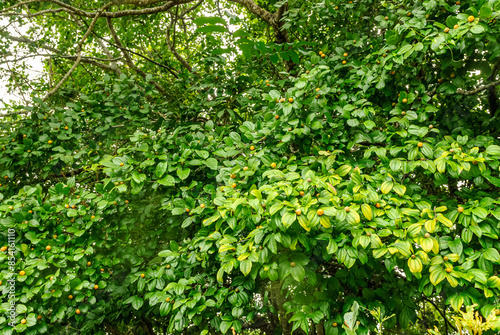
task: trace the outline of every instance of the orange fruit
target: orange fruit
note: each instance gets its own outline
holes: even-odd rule
[[[300,211],[302,210],[299,209],[295,210],[296,215],[299,215],[300,216],[302,212]]]
[[[246,165],[244,168],[243,166],[243,171],[249,170],[248,169],[248,167]]]
[[[232,188],[236,188],[237,184],[235,183],[234,182],[231,186]]]
[[[94,285],[94,289],[96,290],[100,287],[98,285]]]
[[[382,207],[381,206],[380,203],[376,203],[375,207],[378,208]]]
[[[337,327],[338,324],[335,322],[331,325],[334,327]]]
[[[274,163],[271,163],[271,167],[274,168],[276,168],[276,163],[272,162]]]
[[[457,210],[460,214],[461,213],[464,211],[464,208],[460,206],[460,208],[459,206]]]
[[[53,142],[54,141],[50,140],[49,139],[48,144],[52,144]]]
[[[416,145],[420,148],[423,147],[423,143],[421,142],[420,142]]]
[[[87,266],[91,266],[91,262],[89,262],[91,261],[87,262]]]
[[[348,56],[348,53],[344,53],[343,56],[346,57]]]
[[[342,64],[344,64],[345,66],[346,62],[345,59],[344,61],[343,59]]]
[[[37,318],[38,320],[42,319],[42,315],[38,315]]]
[[[454,24],[454,29],[458,29],[459,27],[459,26],[457,23],[455,26]]]
[[[145,274],[143,273],[139,276],[142,278],[146,277],[145,276]]]
[[[305,193],[304,191],[300,191],[299,193],[302,197],[303,195],[304,197]]]
[[[78,314],[80,314],[82,312],[78,309],[76,309],[75,313]]]
[[[72,300],[73,298],[72,294],[71,296],[70,294],[68,297],[69,300]]]
[[[350,207],[347,206],[343,209],[347,212],[351,211],[350,210]]]
[[[446,268],[446,272],[449,273],[453,272],[452,271],[452,269],[450,268]]]
[[[191,209],[187,208],[184,210],[188,213],[191,211],[189,210]]]
[[[51,246],[49,244],[47,247],[46,245],[46,250],[49,251],[51,250]]]
[[[250,150],[253,150],[251,151],[255,150],[255,147],[254,146],[250,146]]]
[[[24,270],[21,270],[19,273],[19,275],[24,276],[26,274]]]
[[[293,98],[289,98],[288,101],[291,103],[294,101]]]
[[[387,16],[384,17],[385,20],[389,20],[389,17]]]
[[[444,256],[443,259],[445,262],[449,260],[449,257],[448,256]]]
[[[324,210],[322,209],[318,209],[317,211],[317,215],[322,216],[324,214]]]
[[[124,166],[124,163],[123,162],[118,165],[123,166]]]
[[[416,255],[411,255],[411,258],[414,259],[416,258]]]
[[[200,206],[201,208],[205,208],[205,204],[202,203]]]
[[[275,118],[277,121],[279,119],[279,115],[276,115]]]
[[[21,324],[26,324],[27,320],[26,319],[22,319],[21,322]]]
[[[472,16],[469,16],[467,20],[469,21],[467,22],[473,22],[475,19],[475,17],[471,15]]]
[[[408,101],[405,97],[402,101],[403,103],[407,103]]]

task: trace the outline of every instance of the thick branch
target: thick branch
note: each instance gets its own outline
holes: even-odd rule
[[[456,330],[456,329],[450,322],[446,317],[446,316],[433,301],[429,299],[424,296],[423,299],[431,304],[439,313],[443,318],[444,319],[446,324],[450,326],[455,332]]]
[[[65,75],[53,89],[49,91],[44,100],[45,101],[57,91],[67,79],[76,68],[80,62],[82,58],[81,49],[85,41],[90,34],[94,27],[101,13],[112,5],[112,3],[108,3],[102,7],[98,14],[93,19],[90,26],[78,44],[76,49],[77,57],[73,65],[70,69]]]
[[[146,73],[137,67],[133,62],[131,57],[127,50],[123,45],[118,37],[111,20],[110,18],[107,18],[107,21],[108,27],[113,38],[117,46],[119,47],[123,54],[125,58],[127,64],[138,73],[145,78],[146,78]],[[150,82],[161,92],[166,95],[166,91],[159,84],[152,80]]]
[[[489,89],[487,88],[494,87],[500,85],[500,80],[494,82],[492,82],[488,84],[484,85],[472,90],[467,91],[462,89],[458,88],[456,93],[458,94],[467,95],[472,95],[484,90]]]

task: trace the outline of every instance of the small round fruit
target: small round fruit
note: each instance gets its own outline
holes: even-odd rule
[[[277,120],[281,117],[278,115],[276,115],[275,118]]]
[[[385,58],[386,56],[387,58],[387,54],[383,53],[385,54],[381,55]]]
[[[322,216],[324,214],[324,210],[322,209],[318,209],[317,211],[317,215],[320,216]]]
[[[390,17],[386,16],[384,18],[386,21],[390,19],[388,18]]]
[[[460,208],[459,206],[457,210],[460,214],[461,213],[464,211],[464,208],[460,206]]]
[[[289,98],[288,101],[291,103],[294,101],[293,98]]]
[[[51,246],[49,244],[47,247],[46,245],[46,250],[49,251],[51,250]]]
[[[403,103],[407,103],[408,101],[405,97],[402,101]]]
[[[189,210],[191,209],[187,208],[185,209],[186,213],[189,213],[191,211]]]
[[[72,300],[73,298],[72,294],[71,296],[70,294],[68,297],[69,300]]]
[[[402,116],[405,116],[406,114],[405,110],[404,112],[403,110],[401,113]]]
[[[87,262],[87,266],[91,266],[91,262],[89,262],[91,261]]]
[[[418,142],[417,146],[420,148],[423,147],[423,143],[422,142]]]
[[[235,183],[234,182],[231,186],[232,188],[236,188],[237,184]]]
[[[26,274],[24,270],[21,270],[19,273],[19,275],[24,276]]]
[[[378,208],[382,207],[381,206],[380,203],[376,203],[375,207]]]
[[[346,57],[348,56],[348,53],[344,53],[343,56]]]
[[[236,174],[232,174],[231,173],[230,178],[235,179],[236,179]]]
[[[342,64],[344,64],[345,66],[346,62],[345,59],[344,61],[343,59]]]
[[[250,146],[250,150],[252,151],[256,149],[255,148],[254,146]]]
[[[38,320],[42,319],[42,315],[38,315],[37,318]]]
[[[459,26],[457,23],[455,26],[454,24],[454,29],[458,29],[459,27]]]
[[[26,319],[22,319],[21,322],[21,324],[26,324],[27,320]]]
[[[166,298],[166,302],[168,302],[172,299],[169,297],[168,297]]]
[[[205,208],[205,204],[201,203],[203,204],[200,204],[200,208]]]
[[[91,219],[94,219],[96,217],[93,215],[92,214]]]
[[[431,125],[428,126],[429,129],[432,129],[433,127],[432,123]]]
[[[124,166],[124,163],[123,162],[118,165],[123,166]]]
[[[335,321],[332,325],[333,327],[337,327],[338,325]]]
[[[305,194],[305,192],[303,191],[301,191],[299,192],[300,196],[304,196]]]
[[[300,216],[302,212],[300,211],[302,210],[298,209],[296,210],[295,211],[296,215]]]
[[[54,277],[52,276],[48,279],[52,281]]]
[[[450,268],[446,268],[446,272],[449,273],[453,272],[452,271],[452,269]]]
[[[324,54],[322,54],[321,57],[324,58],[327,56]]]
[[[52,144],[53,142],[54,141],[50,140],[49,139],[48,144]]]
[[[94,289],[96,290],[100,287],[98,285],[94,285]]]
[[[449,76],[452,78],[455,78],[456,75],[453,73]]]
[[[145,277],[145,274],[143,273],[141,273],[140,277],[143,278]]]
[[[311,178],[307,178],[306,182],[307,181],[309,183],[313,182],[312,181],[312,179]]]
[[[450,30],[447,26],[444,30],[445,33],[448,33]]]
[[[75,313],[77,314],[81,314],[81,311],[78,309],[76,309]]]
[[[170,263],[169,265],[168,263],[166,266],[167,269],[170,269],[171,267]]]
[[[411,255],[411,258],[414,259],[416,258],[416,255],[412,254],[414,255]]]
[[[472,16],[469,16],[467,20],[469,21],[467,22],[473,22],[475,19],[475,17],[471,15]]]
[[[430,238],[431,237],[430,233],[425,233],[424,237],[425,235],[425,238]]]
[[[246,165],[244,168],[243,166],[243,171],[249,170],[248,169],[248,167]]]
[[[295,262],[291,262],[290,265],[291,267],[295,267],[296,265],[296,263]]]
[[[448,256],[444,256],[443,259],[445,262],[449,261],[449,257]]]
[[[271,162],[271,166],[272,168],[276,168],[277,164],[276,166],[276,163],[273,162],[272,164]]]

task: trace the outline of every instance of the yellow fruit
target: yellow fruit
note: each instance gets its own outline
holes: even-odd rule
[[[450,268],[446,268],[446,272],[449,273],[453,272],[452,271],[452,269]]]
[[[255,150],[255,148],[256,147],[252,146],[250,148],[251,151]]]
[[[75,313],[78,314],[80,314],[82,312],[78,309],[76,309]]]
[[[96,290],[100,287],[98,285],[94,285],[94,289]]]
[[[475,17],[471,15],[471,16],[468,17],[468,22],[473,22],[475,19]]]
[[[291,103],[294,101],[293,98],[289,98],[288,101]]]
[[[48,144],[52,144],[53,142],[54,141],[50,140],[49,139]]]
[[[416,145],[420,148],[423,147],[423,143],[421,142],[420,142]]]
[[[46,245],[46,250],[49,251],[51,250],[51,246],[49,244],[47,247]]]
[[[448,33],[450,30],[447,26],[444,30],[445,33]]]
[[[120,166],[124,166],[124,163],[120,163]]]
[[[348,53],[344,53],[343,56],[346,57],[348,56]]]
[[[458,207],[457,211],[461,213],[465,210],[464,209],[463,207]]]
[[[201,208],[205,208],[205,204],[201,204],[200,206]]]
[[[344,64],[345,66],[346,62],[345,59],[344,61],[343,59],[342,64]]]
[[[276,163],[271,163],[271,167],[274,168],[276,168]]]
[[[405,97],[402,101],[403,103],[407,103],[408,101]]]
[[[290,265],[291,267],[295,267],[296,265],[296,263],[295,262],[291,262]]]
[[[142,278],[146,277],[145,276],[145,274],[143,273],[139,276]]]
[[[320,216],[322,216],[324,214],[324,210],[322,209],[318,209],[317,211],[317,215]]]
[[[457,23],[455,26],[454,24],[454,29],[458,29],[459,27],[459,26]]]
[[[302,197],[303,195],[304,197],[305,193],[304,191],[300,191],[299,193]]]
[[[295,211],[296,215],[300,216],[302,212],[300,211],[302,210],[298,209]]]
[[[237,184],[235,183],[234,182],[231,186],[232,188],[236,188]]]
[[[73,298],[72,294],[71,296],[70,294],[68,297],[69,300],[72,300]]]
[[[87,262],[87,266],[91,266],[91,262],[89,262],[91,261]]]
[[[191,209],[187,208],[184,210],[188,213],[191,211],[189,210]]]
[[[243,166],[243,171],[249,170],[248,169],[248,167],[246,165],[244,168]]]
[[[424,237],[425,235],[425,238],[430,238],[431,237],[430,233],[425,233]]]
[[[24,270],[21,270],[19,273],[19,275],[24,276],[26,274]]]
[[[27,320],[26,319],[22,319],[21,322],[21,324],[26,324]]]
[[[279,115],[276,115],[275,118],[277,121],[279,119]]]
[[[347,206],[343,209],[347,212],[351,211],[350,210],[350,207]]]
[[[443,259],[445,262],[449,261],[449,257],[448,256],[444,256]]]

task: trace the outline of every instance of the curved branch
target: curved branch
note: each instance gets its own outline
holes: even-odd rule
[[[127,50],[123,45],[120,40],[115,30],[111,19],[107,17],[107,22],[108,28],[115,42],[122,52],[128,65],[143,77],[146,78],[146,73],[137,67],[133,62],[131,57]],[[152,80],[149,82],[152,83],[161,93],[166,94],[166,91],[156,82]]]
[[[472,90],[467,91],[460,88],[458,88],[456,92],[457,94],[468,95],[472,95],[484,90],[489,89],[487,88],[494,87],[500,85],[500,80],[494,82],[492,82],[488,84],[484,85]]]
[[[83,44],[93,29],[101,13],[112,5],[112,3],[108,3],[102,7],[98,13],[92,21],[90,26],[78,44],[76,49],[77,57],[73,65],[70,69],[52,90],[49,91],[43,100],[45,101],[57,91],[67,79],[76,68],[80,62],[82,58],[81,49]]]
[[[431,300],[424,296],[423,295],[423,300],[424,300],[430,303],[439,313],[443,318],[445,320],[445,324],[450,326],[455,332],[456,330],[456,329],[446,317],[446,316],[443,311],[441,311],[437,305]]]

